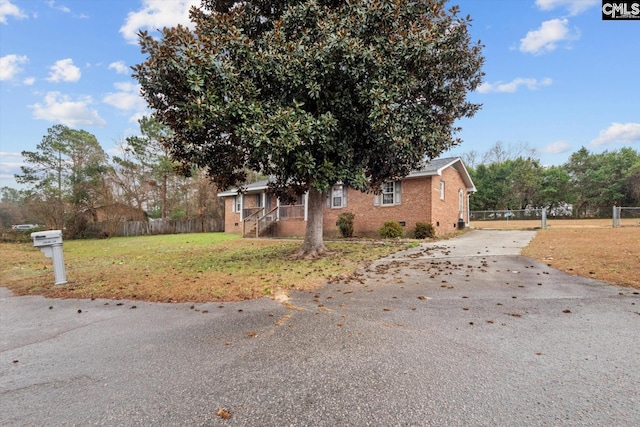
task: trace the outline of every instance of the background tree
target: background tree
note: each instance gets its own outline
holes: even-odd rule
[[[513,143],[506,144],[501,141],[497,141],[482,155],[482,164],[502,163],[508,160],[514,160],[518,158],[536,158],[536,150],[532,148],[525,142],[515,144]]]
[[[542,207],[546,207],[551,215],[565,215],[567,212],[567,207],[575,202],[575,195],[571,183],[571,178],[567,170],[562,166],[551,166],[543,169],[541,180],[541,193]]]
[[[150,117],[144,117],[139,121],[141,135],[126,138],[126,150],[130,156],[128,164],[123,158],[116,160],[124,172],[124,167],[135,175],[136,169],[139,173],[137,178],[128,180],[140,191],[144,187],[153,194],[155,189],[159,190],[159,197],[143,197],[147,203],[159,206],[160,217],[164,219],[168,218],[169,209],[168,202],[170,181],[177,176],[174,171],[176,164],[170,157],[169,148],[162,142],[171,137],[171,132],[167,126]],[[153,206],[147,206],[147,210],[151,213],[155,210]],[[132,178],[131,173],[127,177]]]
[[[521,157],[511,158],[511,149],[505,149],[503,143],[497,143],[482,159],[495,159],[487,164],[483,163],[468,169],[479,191],[471,197],[471,210],[496,210],[526,208],[547,208],[550,214],[566,215],[571,206],[576,217],[593,216],[610,216],[612,206],[640,206],[640,153],[629,147],[611,152],[607,151],[597,154],[591,153],[584,147],[573,153],[565,164],[558,166],[542,167],[538,159],[531,157]]]
[[[507,170],[509,182],[509,209],[524,209],[528,207],[538,208],[541,203],[542,176],[543,170],[537,159],[519,157],[514,160],[509,160],[504,163],[504,166]]]
[[[24,194],[18,190],[5,186],[0,189],[0,219],[2,228],[9,228],[13,225],[26,223],[34,218],[29,218],[29,217],[25,209],[24,200]]]
[[[468,29],[471,19],[457,17],[457,8],[445,9],[445,0],[383,2],[332,0],[294,0],[282,2],[204,0],[201,8],[191,8],[195,31],[180,26],[164,30],[159,41],[142,31],[139,42],[148,59],[134,68],[144,96],[160,122],[169,126],[173,134],[164,141],[172,157],[182,163],[185,174],[195,166],[203,169],[221,189],[243,184],[247,169],[274,177],[271,189],[282,200],[308,192],[308,222],[301,254],[312,255],[323,251],[322,216],[326,189],[337,181],[365,191],[380,191],[381,183],[406,176],[426,159],[434,158],[460,141],[453,138],[456,119],[473,116],[480,106],[466,101],[466,94],[481,83],[481,46],[471,44]]]
[[[626,205],[629,206],[640,206],[640,154],[639,159],[630,167],[629,172],[629,176],[626,188],[626,192],[629,196],[629,200]]]
[[[481,164],[474,169],[468,169],[477,190],[470,199],[470,210],[503,210],[509,208],[509,182],[508,171],[499,163],[492,163],[488,165]]]
[[[26,165],[21,167],[22,174],[15,174],[17,183],[28,185],[26,202],[31,212],[42,218],[48,228],[59,229],[66,228],[71,238],[82,235],[86,222],[86,215],[93,212],[103,193],[105,178],[109,169],[108,158],[99,144],[95,136],[83,130],[75,130],[62,125],[54,125],[37,146],[35,151],[23,151],[22,155]]]
[[[472,210],[490,210],[523,209],[529,207],[537,207],[541,202],[542,168],[537,159],[519,157],[511,159],[502,148],[502,144],[497,143],[492,150],[496,156],[495,147],[499,148],[499,158],[504,160],[479,165],[475,168],[469,168],[470,174],[478,191],[470,199],[470,206]],[[484,158],[488,158],[485,154]]]
[[[638,164],[640,156],[636,151],[630,148],[623,148],[618,151],[611,152],[607,151],[599,154],[593,154],[583,147],[571,155],[565,166],[570,175],[577,202],[576,215],[589,216],[606,216],[610,214],[612,206],[633,205],[637,200],[634,196],[634,178],[638,172]]]
[[[118,147],[121,152],[121,156],[112,156],[112,169],[113,175],[110,180],[111,184],[114,189],[114,198],[124,204],[140,209],[145,209],[147,201],[149,197],[148,192],[149,183],[148,178],[143,165],[132,155],[132,151],[126,142],[121,142]]]

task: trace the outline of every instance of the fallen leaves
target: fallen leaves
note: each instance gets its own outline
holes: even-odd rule
[[[227,420],[231,418],[232,416],[232,414],[228,409],[224,408],[220,408],[216,411],[216,415],[221,418],[225,420]]]

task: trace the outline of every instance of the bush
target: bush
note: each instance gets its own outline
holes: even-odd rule
[[[401,225],[396,221],[388,221],[384,223],[384,225],[379,231],[381,236],[385,238],[395,238],[403,236],[403,229]]]
[[[349,238],[353,236],[353,223],[355,218],[355,214],[348,212],[344,212],[339,215],[336,224],[338,227],[343,238]]]
[[[435,236],[435,231],[433,226],[431,223],[417,222],[415,230],[415,238],[420,239],[431,238]]]

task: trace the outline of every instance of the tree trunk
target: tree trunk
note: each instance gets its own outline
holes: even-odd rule
[[[326,251],[323,240],[323,218],[325,199],[325,195],[314,188],[310,186],[308,197],[308,215],[304,241],[297,255],[298,257],[313,258],[318,256]]]
[[[163,176],[162,189],[161,188],[162,195],[161,193],[162,200],[161,215],[163,220],[166,220],[167,216],[167,188],[168,174],[164,172]]]

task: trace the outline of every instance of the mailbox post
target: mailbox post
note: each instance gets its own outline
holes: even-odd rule
[[[42,253],[48,258],[52,258],[53,260],[54,272],[56,285],[62,285],[67,283],[62,246],[63,243],[61,230],[51,230],[45,231],[31,233],[31,238],[33,239],[34,247],[39,247]]]

